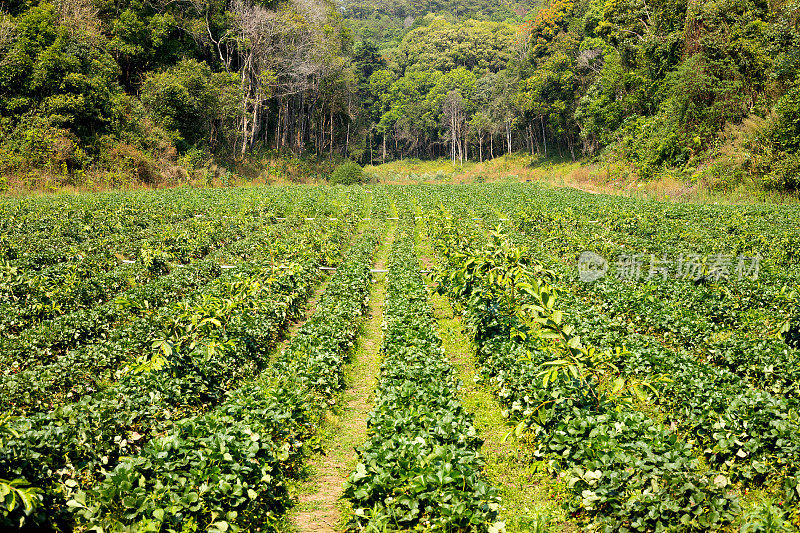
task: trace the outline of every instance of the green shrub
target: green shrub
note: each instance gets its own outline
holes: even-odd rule
[[[789,90],[778,102],[775,109],[777,117],[773,132],[773,139],[778,146],[783,150],[789,152],[800,150],[800,83],[797,86]]]
[[[366,180],[361,166],[354,162],[348,161],[338,166],[331,175],[330,179],[330,183],[333,184],[350,185],[362,183]]]

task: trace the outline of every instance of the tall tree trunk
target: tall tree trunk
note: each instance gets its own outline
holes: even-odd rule
[[[530,124],[529,122],[526,126],[527,136],[527,142],[530,154],[534,156],[534,147],[532,129]]]
[[[574,163],[576,161],[574,149],[574,141],[573,143],[571,134],[569,135],[568,136],[568,144],[571,155],[571,158]]]
[[[467,135],[466,128],[464,128],[463,137],[462,136],[463,140],[462,142],[464,149],[464,160],[468,160],[469,158],[469,145],[467,141]],[[463,162],[462,160],[462,164],[463,166]]]
[[[302,124],[304,116],[303,109],[304,111],[304,104],[303,95],[301,92],[300,98],[297,103],[297,109],[295,125],[296,130],[295,135],[296,149],[301,156],[303,151],[304,145],[303,147],[302,131],[303,133]]]
[[[456,133],[454,127],[451,131],[451,158],[453,166],[455,166],[456,161],[459,148],[458,143],[458,137]]]
[[[242,108],[241,132],[241,140],[242,144],[240,154],[243,159],[248,146],[249,127],[248,120],[250,115],[248,106],[250,97],[252,93],[252,80],[250,73],[252,67],[253,55],[251,51],[247,56],[242,66],[241,75],[242,103],[241,101]]]
[[[540,120],[542,132],[543,141],[544,149],[544,156],[547,157],[547,151],[548,153],[547,146],[546,133],[543,118],[543,114],[541,117],[540,115]]]
[[[316,154],[318,158],[322,152],[322,148],[324,141],[324,123],[325,115],[321,113],[319,124],[318,132],[316,135]]]
[[[261,105],[260,102],[254,102],[253,107],[253,115],[250,133],[249,136],[248,148],[250,148],[254,145],[257,132],[259,131],[260,119],[260,109]]]
[[[277,113],[276,124],[275,143],[275,147],[276,153],[279,149],[279,143],[281,130],[282,110],[282,103],[280,98],[277,103],[277,110],[276,108]]]
[[[348,111],[347,120],[346,135],[346,139],[344,153],[344,157],[347,157],[349,153],[349,138],[351,118],[351,101],[348,96]]]

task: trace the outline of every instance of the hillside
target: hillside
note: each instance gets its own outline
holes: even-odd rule
[[[355,1],[336,6],[328,0],[123,0],[114,3],[98,0],[13,1],[0,5],[0,164],[5,188],[45,188],[199,182],[211,183],[236,173],[268,181],[278,173],[290,179],[325,178],[343,157],[365,164],[414,157],[425,159],[449,157],[454,165],[519,152],[600,162],[608,179],[649,180],[665,178],[724,191],[743,184],[754,190],[797,191],[800,181],[800,2],[739,0],[692,2],[685,0],[558,0],[546,2]]]

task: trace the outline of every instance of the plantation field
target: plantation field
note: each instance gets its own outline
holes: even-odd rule
[[[574,531],[582,527],[604,531],[791,531],[800,525],[800,207],[775,205],[737,206],[673,204],[508,183],[500,184],[190,189],[0,200],[0,530],[71,531]],[[535,477],[535,484],[516,485],[497,471],[496,446],[483,446],[496,430],[517,459],[506,466]],[[431,298],[443,298],[454,311],[467,347],[457,353],[441,334],[444,317]],[[485,392],[502,419],[492,427],[473,413],[475,390]],[[325,455],[337,440],[358,442],[357,449]],[[357,366],[375,337],[378,363]],[[476,383],[464,383],[463,365],[475,368]],[[364,423],[334,426],[350,412]]]

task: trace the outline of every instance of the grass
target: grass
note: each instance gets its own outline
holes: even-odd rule
[[[442,339],[445,352],[455,366],[464,385],[460,392],[460,398],[467,411],[473,413],[475,426],[484,443],[482,450],[486,460],[484,475],[491,484],[499,489],[502,505],[501,520],[505,522],[507,532],[536,532],[577,531],[577,526],[570,522],[560,503],[570,497],[563,483],[538,467],[540,463],[532,454],[530,443],[518,441],[508,436],[514,429],[501,414],[502,408],[491,393],[475,382],[476,373],[472,346],[465,334],[460,319],[453,316],[449,302],[441,295],[433,295],[431,299],[439,325],[438,333]]]
[[[493,395],[477,382],[476,362],[474,358],[474,347],[465,332],[460,317],[456,316],[447,298],[434,292],[429,298],[438,324],[437,332],[441,339],[446,356],[454,366],[463,385],[459,392],[460,399],[466,410],[473,414],[475,427],[484,442],[482,449],[486,461],[483,474],[489,483],[498,488],[502,504],[500,520],[505,522],[507,533],[525,532],[529,533],[564,532],[577,531],[577,527],[562,508],[561,503],[570,496],[560,478],[554,478],[538,465],[542,464],[533,455],[531,443],[517,440],[513,436],[513,427],[502,415],[502,408]],[[423,238],[418,226],[417,239],[417,248],[423,267],[428,270],[432,265],[433,251],[429,241]]]
[[[347,503],[341,500],[342,489],[347,476],[355,469],[357,462],[356,447],[366,441],[367,435],[366,419],[372,404],[380,368],[379,350],[382,343],[382,320],[385,297],[385,274],[376,272],[370,294],[370,304],[353,355],[345,370],[347,387],[338,397],[334,410],[328,413],[322,425],[321,446],[323,453],[315,455],[310,462],[308,476],[294,487],[300,503],[292,510],[290,517],[294,531],[323,533],[342,530],[352,512]],[[394,225],[391,226],[378,251],[375,268],[384,269],[394,237]]]
[[[427,160],[405,159],[364,167],[365,174],[380,183],[399,184],[419,183],[444,184],[517,182],[535,182],[543,186],[576,188],[591,193],[598,193],[650,200],[708,204],[726,204],[797,203],[800,199],[800,193],[790,194],[764,190],[755,183],[730,180],[713,185],[699,171],[691,175],[682,170],[665,170],[651,180],[639,180],[629,166],[617,163],[599,163],[556,156],[544,157],[517,152],[481,162],[467,161],[453,165],[450,159]],[[315,159],[280,156],[268,151],[237,164],[231,174],[213,163],[206,169],[192,170],[182,169],[181,179],[164,179],[153,185],[144,184],[132,179],[109,181],[100,175],[76,185],[65,184],[62,178],[44,175],[30,187],[22,178],[12,177],[6,181],[6,190],[0,189],[0,195],[19,196],[54,194],[73,194],[117,190],[156,189],[188,185],[198,187],[324,185],[337,163],[323,158]]]
[[[564,172],[565,168],[552,169],[553,160],[546,160],[547,165],[535,165],[538,159],[522,154],[509,154],[482,163],[468,161],[463,164],[452,165],[450,159],[444,159],[425,161],[414,159],[395,161],[377,166],[365,166],[365,174],[374,176],[382,183],[469,183],[494,182],[538,181],[548,174],[559,175]],[[559,162],[562,167],[580,167],[580,163]]]
[[[437,184],[524,182],[535,182],[540,185],[556,188],[563,187],[577,188],[586,192],[608,194],[650,200],[696,203],[741,204],[774,203],[794,203],[800,199],[797,195],[790,195],[761,190],[751,183],[738,183],[723,190],[716,190],[701,180],[694,182],[675,172],[664,172],[655,179],[645,181],[636,179],[627,168],[617,164],[592,163],[583,160],[573,161],[569,158],[550,157],[546,158],[522,153],[512,153],[482,163],[474,162],[453,165],[449,159],[425,161],[414,159],[401,160],[364,168],[366,174],[374,177],[378,182],[394,184],[421,183]]]

